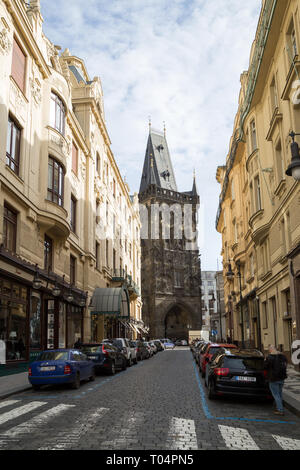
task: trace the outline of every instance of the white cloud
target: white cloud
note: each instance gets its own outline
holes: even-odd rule
[[[248,67],[249,54],[257,23],[261,1],[241,2],[237,0],[100,0],[71,0],[72,8],[68,0],[43,0],[42,10],[45,21],[44,30],[51,41],[71,50],[71,53],[84,59],[91,78],[98,74],[102,80],[108,129],[112,142],[112,148],[122,174],[126,176],[132,191],[138,191],[146,146],[148,127],[148,116],[151,115],[154,128],[162,128],[165,120],[167,128],[167,137],[179,190],[186,191],[191,189],[193,168],[197,171],[197,183],[205,213],[205,233],[202,254],[203,269],[216,269],[221,246],[220,237],[215,230],[215,219],[220,188],[215,179],[216,167],[225,162],[238,100],[240,73]]]

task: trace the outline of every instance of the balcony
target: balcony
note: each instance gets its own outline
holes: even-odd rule
[[[112,270],[111,277],[112,282],[120,284],[126,284],[130,298],[130,300],[134,300],[141,295],[140,292],[139,286],[133,281],[132,276],[128,275],[124,269],[119,269],[121,270]]]

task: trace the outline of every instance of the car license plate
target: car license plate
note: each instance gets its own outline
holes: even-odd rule
[[[89,356],[88,358],[92,360],[96,360],[97,358],[97,356]]]
[[[57,368],[54,366],[48,366],[46,367],[41,367],[40,371],[41,370],[42,372],[46,371],[44,372],[49,371],[53,371]]]
[[[240,376],[236,376],[235,379],[236,381],[249,382],[256,382],[256,377],[248,377]]]

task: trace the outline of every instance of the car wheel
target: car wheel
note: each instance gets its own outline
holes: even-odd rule
[[[110,375],[115,375],[116,371],[115,364],[113,361],[111,365],[110,372],[109,370]]]
[[[129,368],[130,367],[132,366],[132,360],[131,355],[130,357],[127,364]]]
[[[71,388],[74,389],[79,389],[80,387],[80,375],[78,372],[76,375],[75,381],[71,384]]]
[[[127,363],[126,359],[124,359],[122,367],[122,370],[126,370],[127,368]]]
[[[211,400],[217,397],[216,396],[216,395],[214,386],[212,381],[209,381],[208,388],[208,398]]]
[[[205,377],[205,373],[202,369],[201,375],[203,379]]]
[[[137,356],[136,358],[135,356],[134,363],[135,364],[139,363],[138,362]]]
[[[95,375],[96,377],[95,370],[94,368],[92,374],[89,379],[91,381],[95,381]]]

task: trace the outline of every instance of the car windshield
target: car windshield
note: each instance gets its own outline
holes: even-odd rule
[[[124,347],[123,346],[122,341],[120,340],[113,340],[113,342],[112,340],[113,344],[120,348]]]
[[[81,351],[85,353],[95,353],[101,351],[101,347],[98,345],[83,345]]]
[[[246,370],[255,370],[262,371],[264,368],[264,362],[263,358],[249,358],[229,357],[225,357],[224,359],[223,366],[231,369]]]
[[[211,347],[207,352],[208,354],[213,355],[221,349],[220,347]]]
[[[69,352],[67,351],[47,351],[42,353],[41,353],[37,360],[44,361],[59,361],[68,360],[69,356]]]

